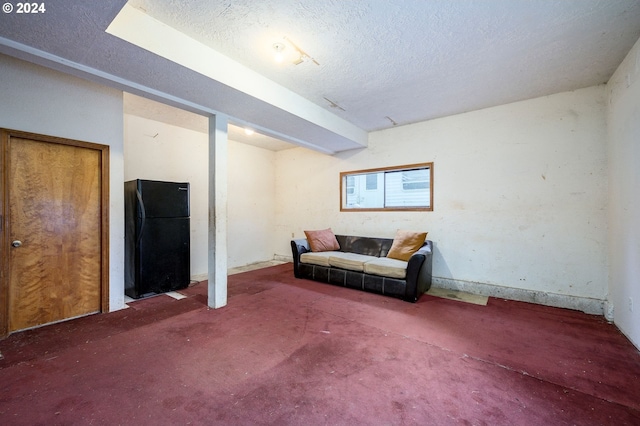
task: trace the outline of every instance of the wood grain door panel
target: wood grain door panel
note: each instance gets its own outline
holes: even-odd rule
[[[5,138],[5,212],[7,216],[4,240],[6,246],[3,251],[7,256],[6,317],[5,333],[98,312],[103,308],[105,267],[104,238],[105,217],[103,171],[104,154],[101,150],[69,143],[55,143],[24,137]],[[20,241],[19,247],[10,246],[13,241]]]

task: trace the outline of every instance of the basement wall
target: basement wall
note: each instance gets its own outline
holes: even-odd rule
[[[122,93],[123,92],[0,54],[0,97],[4,100],[0,104],[0,127],[96,143],[110,146],[110,158],[109,171],[110,175],[109,244],[110,248],[109,267],[109,305],[111,311],[122,309],[124,305],[124,213],[123,176],[123,154]]]
[[[190,183],[191,241],[191,275],[194,280],[207,280],[208,236],[208,134],[125,113],[124,150],[125,180],[142,179],[173,181],[185,181]],[[228,217],[228,267],[231,268],[273,259],[273,232],[275,189],[275,152],[229,140],[228,151],[229,160]]]
[[[330,227],[339,233],[392,237],[397,229],[427,230],[435,244],[434,263],[435,285],[600,313],[610,290],[618,326],[638,344],[638,313],[628,309],[629,296],[638,304],[637,237],[637,175],[633,159],[637,159],[638,121],[637,84],[624,85],[637,80],[637,44],[623,65],[636,74],[622,71],[607,87],[594,87],[371,133],[369,148],[327,156],[300,147],[275,153],[230,142],[229,215],[229,267],[276,258],[291,258],[289,239],[303,236],[303,230]],[[13,101],[0,107],[0,126],[111,145],[110,184],[110,309],[123,308],[123,204],[122,185],[124,181],[122,93],[75,77],[0,55],[0,94]],[[360,213],[339,211],[339,172],[429,161],[435,162],[434,211],[418,213]],[[619,193],[607,196],[607,114],[611,128],[608,135],[612,185],[620,186]],[[607,225],[611,226],[611,290],[607,268]],[[611,203],[611,219],[607,221],[607,203]],[[607,91],[611,105],[607,112]]]
[[[270,260],[274,258],[274,245],[275,237],[274,233],[276,194],[275,178],[276,168],[276,153],[269,150],[229,140],[229,147],[228,151],[229,163],[228,228],[228,267],[232,268]]]
[[[619,329],[629,337],[636,347],[640,348],[640,39],[632,49],[607,84],[608,98],[608,115],[609,197],[609,230],[610,286],[609,291],[610,313]]]
[[[433,264],[434,286],[450,288],[602,314],[608,290],[607,253],[607,180],[605,87],[597,86],[371,133],[368,149],[348,151],[334,156],[327,156],[301,148],[278,152],[276,158],[276,256],[291,258],[289,239],[304,237],[303,230],[331,227],[336,233],[392,238],[398,228],[426,232],[435,245]],[[410,164],[434,161],[434,212],[339,212],[339,172]]]

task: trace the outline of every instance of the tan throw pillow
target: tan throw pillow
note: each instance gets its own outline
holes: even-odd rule
[[[312,252],[336,251],[340,249],[339,244],[331,228],[326,228],[328,229],[322,230],[304,231],[305,235],[307,239]]]
[[[408,261],[413,254],[424,244],[427,235],[426,231],[421,233],[408,231],[398,230],[396,234],[391,247],[387,255],[388,258],[406,261]]]

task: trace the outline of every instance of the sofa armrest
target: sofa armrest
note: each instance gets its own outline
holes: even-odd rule
[[[430,289],[432,280],[432,251],[433,245],[431,241],[427,240],[423,246],[411,256],[408,262],[406,277],[406,287],[405,300],[412,302],[416,302],[422,294]]]
[[[310,251],[310,247],[308,243],[307,239],[295,239],[291,241],[291,245],[293,258],[294,270],[294,275],[296,278],[300,278],[299,274],[299,270],[300,256],[302,254]]]

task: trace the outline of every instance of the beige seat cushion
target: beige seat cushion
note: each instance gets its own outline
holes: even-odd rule
[[[400,260],[388,258],[377,258],[364,264],[364,273],[392,278],[405,279],[408,262]]]
[[[333,251],[327,251],[323,252],[307,252],[300,255],[300,261],[303,263],[329,267],[330,266],[329,261],[329,257],[336,254],[341,252]]]
[[[363,272],[365,263],[374,259],[377,259],[377,257],[364,255],[353,253],[346,253],[340,252],[329,257],[329,262],[330,266],[354,271]]]

